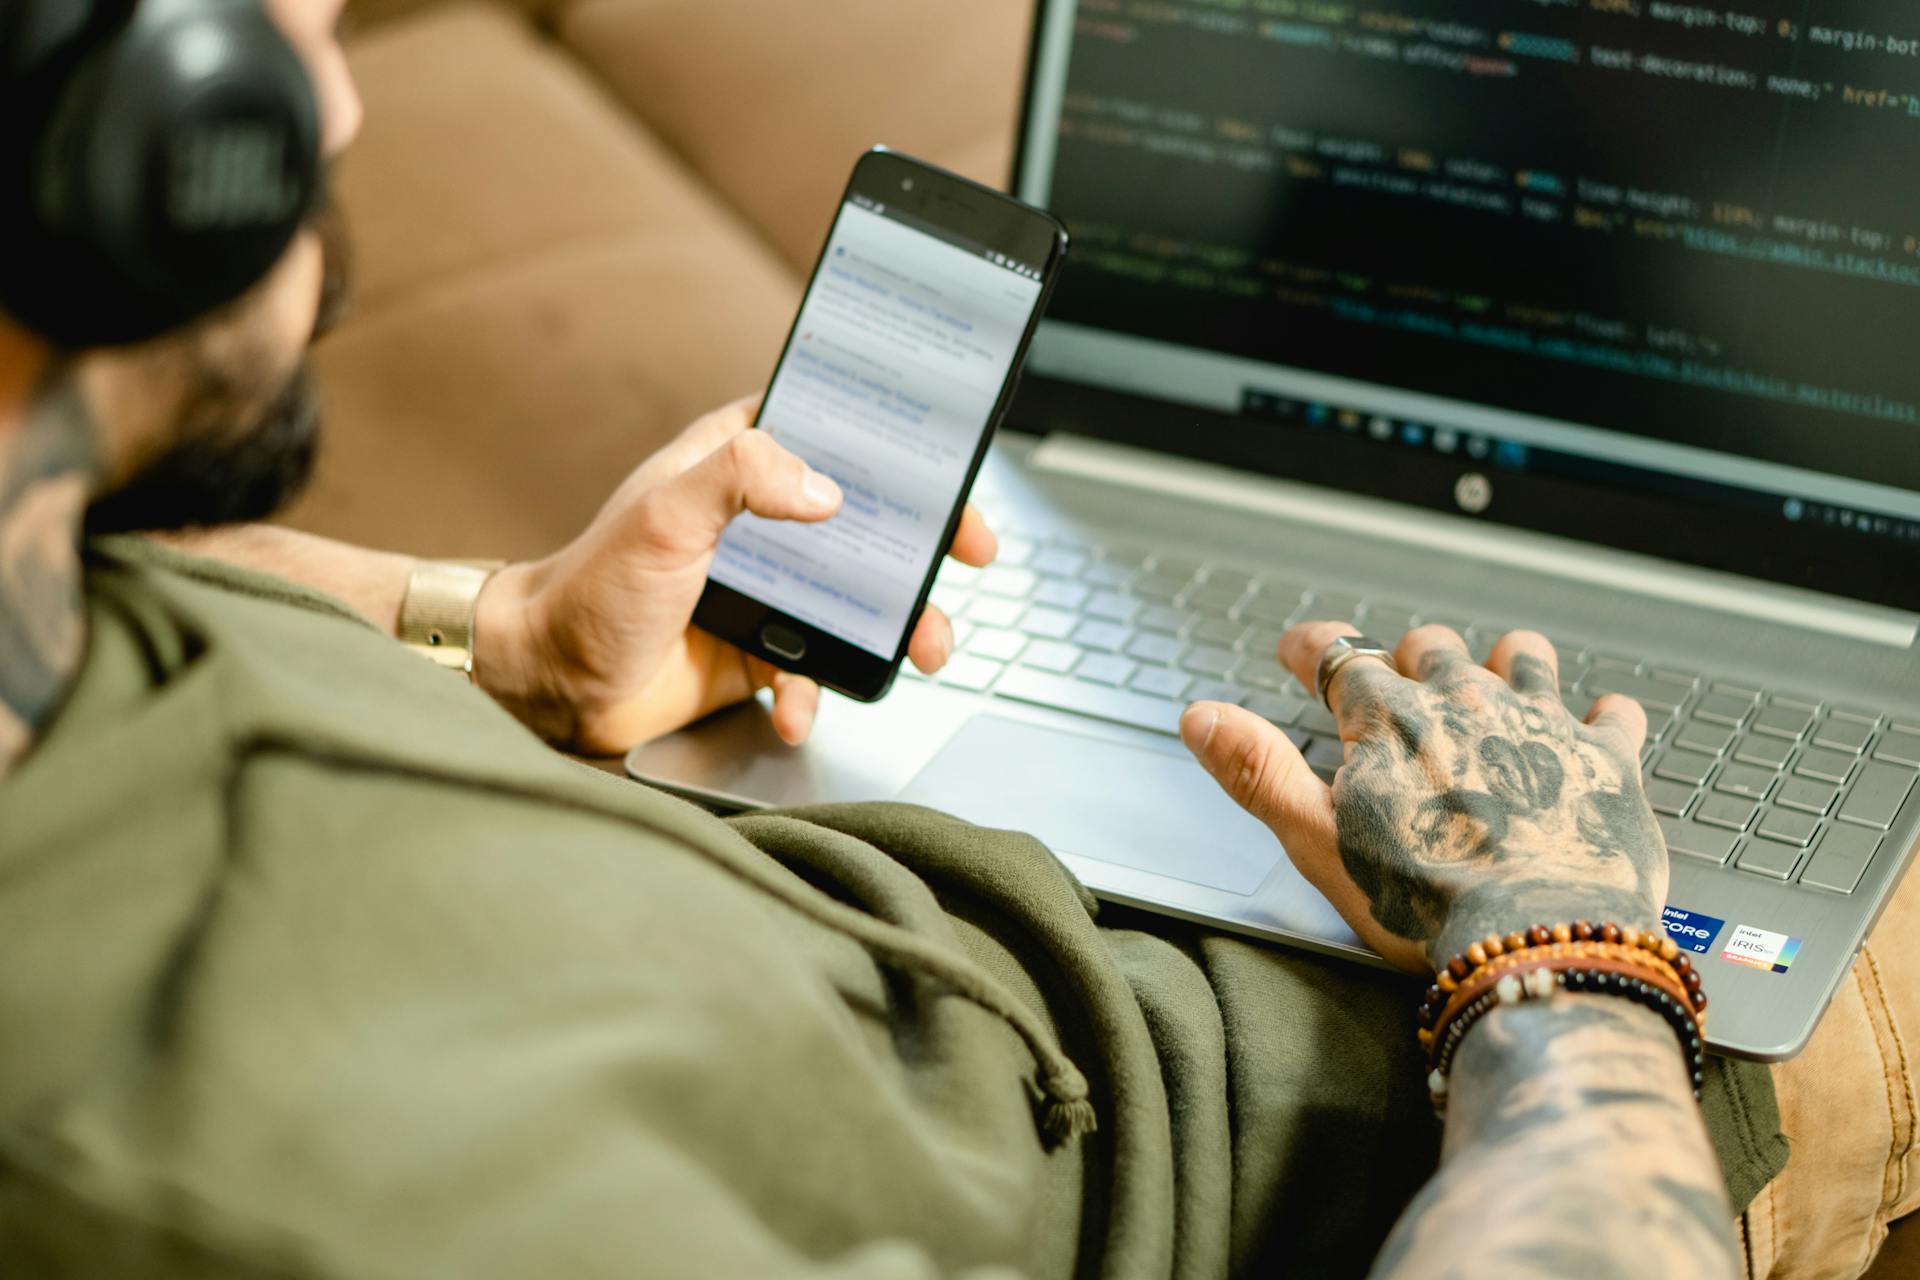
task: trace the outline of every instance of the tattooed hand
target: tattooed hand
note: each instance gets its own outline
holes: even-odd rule
[[[1331,789],[1314,774],[1282,731],[1244,709],[1205,702],[1189,709],[1180,727],[1187,745],[1235,800],[1274,829],[1297,866],[1369,945],[1402,969],[1428,972],[1479,937],[1545,923],[1589,918],[1648,928],[1658,925],[1668,874],[1664,843],[1641,789],[1639,759],[1648,726],[1640,705],[1619,695],[1601,698],[1581,723],[1559,701],[1556,650],[1541,635],[1519,631],[1502,639],[1484,667],[1474,663],[1461,636],[1444,627],[1423,627],[1406,636],[1395,655],[1401,675],[1372,659],[1351,661],[1335,678],[1332,696],[1346,757]],[[1327,645],[1354,627],[1319,621],[1294,627],[1282,640],[1280,658],[1308,690]]]
[[[1580,723],[1559,701],[1556,652],[1543,636],[1522,632],[1504,637],[1481,668],[1454,631],[1428,626],[1406,636],[1395,655],[1401,675],[1376,660],[1353,660],[1339,672],[1331,692],[1346,758],[1329,789],[1276,727],[1243,709],[1199,703],[1182,718],[1182,737],[1228,792],[1275,831],[1298,866],[1370,946],[1403,968],[1428,972],[1476,938],[1540,923],[1603,919],[1654,928],[1668,882],[1665,847],[1639,784],[1639,758],[1648,726],[1637,702],[1603,697]],[[1490,1271],[1505,1275],[1669,1274],[1735,1278],[1739,1269],[1724,1186],[1670,1030],[1650,1011],[1603,995],[1572,995],[1491,1010],[1454,1058],[1443,1167],[1401,1220],[1373,1272],[1384,1280]],[[1325,648],[1352,627],[1317,622],[1292,629],[1281,643],[1281,659],[1309,689]]]

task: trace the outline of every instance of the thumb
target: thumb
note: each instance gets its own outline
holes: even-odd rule
[[[648,493],[639,504],[646,523],[662,542],[710,547],[734,518],[744,511],[772,519],[817,522],[833,516],[841,506],[844,494],[831,478],[811,468],[762,430],[747,430],[730,438],[692,467]]]
[[[1240,707],[1203,701],[1188,708],[1179,724],[1182,741],[1232,799],[1273,831],[1304,872],[1334,854],[1338,845],[1332,790],[1314,774],[1295,745],[1282,730],[1269,721]]]

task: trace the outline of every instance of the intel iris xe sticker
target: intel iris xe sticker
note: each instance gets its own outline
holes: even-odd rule
[[[1787,972],[1797,957],[1803,939],[1739,924],[1728,939],[1722,959],[1749,967],[1778,974]]]
[[[1701,955],[1709,953],[1724,924],[1724,920],[1667,905],[1663,912],[1663,924],[1670,937],[1684,950]]]

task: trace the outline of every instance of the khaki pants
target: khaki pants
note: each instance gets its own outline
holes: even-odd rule
[[[1783,1129],[1794,1144],[1788,1168],[1750,1205],[1742,1223],[1750,1276],[1757,1280],[1810,1280],[1860,1276],[1887,1236],[1888,1222],[1920,1209],[1920,1152],[1915,1143],[1916,1119],[1920,1114],[1920,874],[1908,874],[1804,1054],[1774,1071]]]

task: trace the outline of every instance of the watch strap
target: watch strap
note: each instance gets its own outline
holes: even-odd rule
[[[411,572],[400,612],[397,634],[400,642],[441,667],[473,675],[477,607],[481,592],[493,575],[504,567],[504,562],[477,562],[421,561]]]

